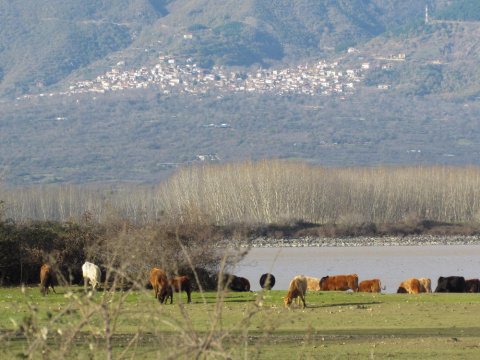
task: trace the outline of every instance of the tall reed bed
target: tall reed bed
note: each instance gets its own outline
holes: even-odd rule
[[[182,167],[166,181],[155,186],[120,185],[115,187],[68,185],[56,185],[26,188],[0,189],[0,199],[4,201],[4,216],[19,221],[27,219],[56,220],[74,220],[84,216],[90,216],[101,222],[113,216],[126,218],[137,223],[149,223],[161,219],[177,223],[208,222],[220,225],[243,223],[263,224],[282,223],[301,220],[316,223],[340,223],[353,224],[365,222],[382,223],[395,223],[414,219],[461,223],[476,222],[480,221],[480,167],[419,166],[413,167],[373,167],[327,168],[304,163],[275,160],[214,165]]]

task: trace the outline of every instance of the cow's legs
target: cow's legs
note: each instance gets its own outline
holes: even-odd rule
[[[307,307],[306,306],[305,297],[303,294],[300,294],[300,298],[303,303],[303,308]]]

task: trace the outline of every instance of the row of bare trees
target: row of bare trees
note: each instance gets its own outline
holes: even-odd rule
[[[4,217],[19,221],[30,219],[67,221],[89,216],[100,223],[112,218],[123,218],[139,225],[161,220],[178,224],[200,222],[221,225],[241,223],[270,224],[301,220],[316,223],[340,223],[353,224],[365,222],[382,223],[392,223],[415,219],[424,219],[447,222],[476,222],[480,220],[480,167],[447,167],[441,166],[329,168],[309,165],[305,163],[274,160],[187,167],[180,169],[167,180],[155,186],[121,185],[115,187],[70,185],[55,185],[24,188],[0,188],[0,197],[4,202]]]

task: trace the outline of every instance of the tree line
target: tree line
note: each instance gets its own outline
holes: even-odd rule
[[[86,216],[102,224],[112,219],[122,219],[138,225],[162,222],[176,224],[201,222],[219,226],[227,226],[235,224],[278,224],[301,221],[319,224],[397,223],[411,219],[428,220],[451,223],[467,223],[478,222],[480,214],[480,168],[475,166],[455,167],[451,166],[357,167],[333,168],[311,165],[303,162],[274,160],[263,160],[220,164],[195,165],[182,167],[166,180],[156,185],[129,185],[121,184],[113,186],[73,185],[45,185],[28,187],[0,188],[3,218],[18,222],[31,220],[54,221],[79,221]]]

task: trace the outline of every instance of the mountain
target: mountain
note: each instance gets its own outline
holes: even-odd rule
[[[422,18],[425,4],[416,0],[247,0],[243,1],[233,0],[121,0],[109,3],[97,0],[45,0],[41,2],[30,0],[18,2],[0,0],[0,95],[16,96],[26,93],[38,93],[65,80],[93,78],[122,60],[131,68],[154,63],[160,54],[171,54],[181,57],[190,57],[206,68],[215,64],[241,67],[260,66],[282,63],[297,63],[306,59],[330,56],[351,46],[364,43],[381,34]],[[444,1],[427,1],[433,8]]]
[[[388,0],[199,0],[167,1],[125,0],[109,3],[97,0],[79,2],[46,0],[40,5],[31,0],[19,2],[0,0],[0,177],[2,183],[16,185],[74,182],[134,181],[155,183],[179,167],[193,163],[238,161],[270,158],[297,159],[326,166],[439,164],[446,165],[477,165],[480,154],[478,115],[480,109],[480,47],[477,35],[480,31],[480,9],[475,0],[448,1]]]

